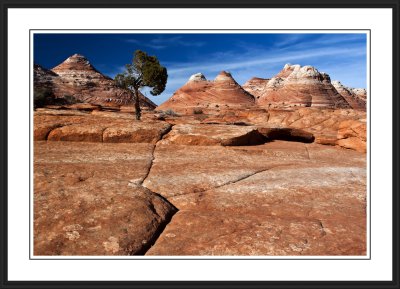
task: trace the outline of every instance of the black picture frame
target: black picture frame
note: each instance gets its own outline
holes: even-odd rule
[[[116,0],[112,1],[104,0],[64,0],[60,1],[42,0],[1,0],[1,62],[1,70],[0,85],[2,92],[0,99],[0,139],[0,184],[1,188],[0,215],[0,288],[178,288],[295,288],[400,288],[399,277],[399,213],[400,209],[399,196],[399,129],[400,120],[399,89],[399,28],[400,4],[399,0],[329,0],[325,1],[311,0],[275,0],[271,1],[251,0],[246,1],[200,0],[193,1],[173,0],[166,1],[158,0]],[[387,8],[392,9],[393,21],[393,93],[392,97],[393,129],[392,133],[393,147],[393,161],[392,165],[393,173],[392,195],[393,201],[393,223],[392,234],[393,238],[392,281],[228,281],[94,281],[8,281],[8,241],[7,237],[8,227],[8,194],[13,193],[8,190],[8,163],[13,160],[8,160],[8,89],[7,85],[8,57],[8,12],[10,8],[162,8],[299,8]]]

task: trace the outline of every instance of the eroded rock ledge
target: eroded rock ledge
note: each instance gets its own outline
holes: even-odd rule
[[[233,118],[248,125],[235,125],[224,122],[219,113],[205,114],[198,118],[191,116],[171,117],[159,122],[147,114],[141,123],[134,123],[131,115],[99,111],[81,112],[42,110],[35,114],[34,179],[34,255],[131,255],[135,254],[158,255],[365,255],[366,248],[366,156],[362,149],[367,127],[360,112],[332,111],[317,112],[311,109],[302,111],[253,111],[231,114],[229,123]],[[335,139],[331,145],[321,145],[321,138],[332,133]],[[348,145],[352,150],[339,147],[343,140],[359,142],[358,146]],[[102,141],[92,140],[98,129]],[[72,139],[71,125],[78,131]],[[92,128],[95,134],[81,128]],[[105,141],[105,136],[112,139],[113,143]],[[212,118],[216,124],[205,123]],[[55,142],[52,135],[61,136]],[[61,139],[65,134],[71,139]]]

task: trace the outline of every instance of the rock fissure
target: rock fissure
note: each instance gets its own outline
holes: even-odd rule
[[[155,160],[154,154],[156,147],[156,145],[153,145],[152,150],[152,155],[149,166],[148,167],[147,171],[145,175],[140,183],[140,185],[144,187],[143,184],[143,183],[149,175],[152,167],[153,166],[154,158]]]
[[[169,198],[172,199],[176,197],[180,197],[186,195],[196,194],[200,194],[206,192],[223,187],[228,185],[235,184],[239,182],[249,178],[257,174],[262,173],[269,170],[279,167],[284,167],[294,165],[292,164],[286,164],[284,165],[278,165],[271,167],[255,171],[255,172],[245,175],[237,179],[218,185],[211,188],[199,190],[194,189],[196,190],[186,193],[178,194],[171,197]]]
[[[325,228],[321,220],[318,220],[321,230],[321,236],[325,236],[326,234]]]
[[[149,167],[148,168],[147,172],[140,184],[141,186],[146,187],[144,186],[143,185],[144,181],[146,180],[150,173],[153,166],[153,165],[155,158],[155,151],[159,142],[171,131],[174,125],[170,125],[160,136],[160,137],[154,146],[153,145],[152,151],[152,155]]]
[[[151,161],[146,174],[140,184],[140,186],[151,192],[151,193],[156,195],[163,200],[171,205],[174,209],[167,214],[163,223],[161,223],[151,237],[148,242],[145,243],[141,249],[133,254],[128,255],[145,255],[148,250],[153,246],[167,226],[171,222],[173,217],[179,210],[177,207],[164,197],[162,195],[152,191],[143,185],[143,183],[149,175],[155,159],[155,151],[157,147],[158,142],[162,140],[172,129],[173,125],[172,125],[162,133],[158,141],[153,145],[152,150],[152,154]],[[159,216],[158,212],[157,212],[153,205],[154,213]]]

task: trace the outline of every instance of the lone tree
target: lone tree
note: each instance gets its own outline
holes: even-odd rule
[[[165,89],[168,76],[166,68],[160,65],[158,59],[154,56],[150,56],[146,53],[140,50],[136,50],[131,64],[125,64],[126,70],[122,73],[115,76],[115,81],[118,86],[132,91],[134,95],[135,110],[136,114],[136,119],[140,121],[141,114],[139,94],[139,90],[144,87],[149,87],[153,89],[149,92],[154,96],[161,94]]]

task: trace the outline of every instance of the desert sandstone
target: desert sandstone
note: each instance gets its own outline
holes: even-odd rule
[[[35,86],[53,88],[56,98],[67,92],[81,99],[83,103],[37,108],[34,113],[33,131],[34,145],[34,255],[79,255],[236,256],[344,256],[365,255],[367,248],[367,133],[366,90],[352,89],[331,81],[329,75],[309,66],[288,65],[272,79],[254,77],[241,87],[230,73],[223,71],[211,82],[200,73],[195,74],[166,102],[153,110],[145,110],[141,121],[135,121],[129,93],[116,87],[112,81],[96,70],[83,56],[74,55],[52,70],[35,67]],[[142,97],[142,106],[152,109],[154,105]]]

